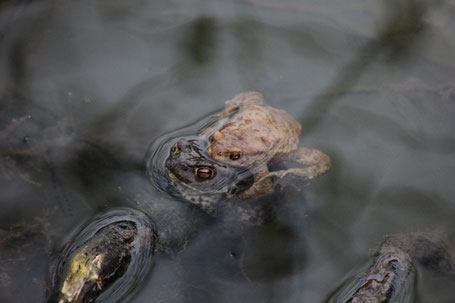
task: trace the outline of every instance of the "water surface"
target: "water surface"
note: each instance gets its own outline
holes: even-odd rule
[[[303,192],[287,192],[283,196],[290,208],[275,224],[238,233],[221,224],[201,225],[200,233],[174,258],[158,257],[147,282],[132,302],[324,302],[337,287],[366,262],[387,234],[417,231],[434,231],[445,234],[454,244],[455,116],[455,7],[452,1],[268,1],[264,0],[226,1],[67,1],[36,1],[5,1],[0,4],[0,93],[2,170],[0,223],[4,239],[19,224],[38,224],[53,238],[46,251],[54,252],[97,212],[115,206],[141,206],[147,212],[146,201],[165,199],[147,186],[141,166],[149,143],[158,136],[192,123],[221,108],[224,101],[241,91],[256,90],[263,93],[267,104],[289,111],[303,126],[301,140],[303,145],[320,149],[332,158],[333,166],[330,172],[307,186]],[[415,302],[451,302],[455,295],[453,283],[418,269],[415,291]],[[34,247],[43,249],[40,259],[47,263],[43,234],[33,234],[16,246],[25,245],[13,278],[6,282],[12,292],[31,275],[20,267],[28,268]],[[6,156],[13,148],[24,149],[23,144],[29,144],[31,150],[38,150],[45,138],[53,148],[41,151],[38,179],[28,173],[33,167],[11,162]],[[44,298],[46,267],[44,263],[30,269],[35,280],[31,287]],[[86,159],[95,159],[106,169],[102,171],[84,165]],[[14,248],[7,248],[0,261],[7,266]],[[23,119],[25,124],[10,128],[12,119]],[[17,291],[17,302],[27,302],[27,295]],[[169,201],[169,207],[180,209],[177,201]],[[104,157],[103,148],[109,150],[115,157]],[[80,150],[81,139],[89,147]]]

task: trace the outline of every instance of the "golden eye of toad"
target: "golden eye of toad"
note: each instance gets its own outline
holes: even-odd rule
[[[202,179],[208,179],[212,177],[214,173],[214,172],[211,168],[207,168],[206,167],[202,168],[196,168],[195,175],[196,173],[196,176]]]

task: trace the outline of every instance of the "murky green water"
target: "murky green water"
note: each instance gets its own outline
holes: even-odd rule
[[[455,4],[451,1],[239,1],[41,1],[5,1],[0,4],[0,134],[1,146],[0,221],[1,235],[0,265],[15,268],[10,275],[0,274],[4,290],[0,297],[17,302],[45,301],[48,253],[54,254],[95,213],[114,206],[131,206],[142,209],[171,234],[197,233],[174,258],[158,256],[147,280],[133,302],[324,302],[342,282],[356,273],[387,234],[416,231],[442,232],[455,244],[454,202],[455,156]],[[286,110],[303,124],[301,143],[328,153],[334,162],[331,171],[305,188],[304,193],[288,192],[283,195],[290,208],[274,225],[240,232],[206,218],[201,219],[180,202],[161,197],[144,178],[143,163],[148,144],[158,136],[191,123],[222,107],[223,101],[244,90],[262,91],[268,104]],[[419,268],[414,293],[416,302],[454,302],[454,283]],[[159,201],[158,206],[148,207],[149,201]],[[31,292],[20,291],[26,283]]]

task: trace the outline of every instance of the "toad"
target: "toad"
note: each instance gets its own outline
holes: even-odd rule
[[[247,190],[236,197],[241,200],[253,200],[272,193],[276,184],[286,184],[285,180],[294,180],[294,177],[300,177],[306,180],[310,180],[328,171],[331,165],[330,158],[319,150],[300,146],[299,141],[301,126],[299,122],[286,112],[263,104],[263,96],[258,92],[244,92],[225,102],[225,110],[217,114],[221,122],[217,126],[203,130],[199,136],[209,142],[207,152],[213,159],[233,166],[246,167],[251,171],[254,177],[254,184]],[[295,163],[299,166],[285,169],[272,170],[273,167],[282,167],[291,163]]]

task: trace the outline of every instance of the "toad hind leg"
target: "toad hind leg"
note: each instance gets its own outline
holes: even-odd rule
[[[304,147],[299,147],[294,154],[294,158],[293,160],[300,164],[301,164],[305,167],[300,168],[296,168],[288,169],[293,172],[288,172],[304,178],[310,180],[321,175],[325,173],[330,169],[331,165],[331,161],[329,157],[325,154],[318,150]]]
[[[265,175],[255,180],[253,185],[244,192],[238,195],[237,198],[240,200],[248,201],[253,201],[270,194],[273,194],[275,190],[275,186],[279,183],[281,187],[285,187],[291,185],[295,185],[299,179],[301,180],[305,175],[307,171],[303,171],[305,168],[291,168],[286,170],[281,170],[269,172]]]
[[[328,156],[319,150],[303,147],[299,147],[296,152],[292,155],[291,159],[297,163],[303,165],[303,167],[295,167],[284,170],[274,171],[263,177],[264,178],[274,178],[274,185],[278,184],[282,187],[299,184],[302,180],[307,181],[311,180],[327,172],[331,166],[331,161]]]
[[[290,159],[304,166],[269,172],[265,167],[257,174],[253,185],[249,189],[238,196],[239,200],[254,200],[263,196],[273,193],[276,185],[279,184],[283,187],[296,184],[296,181],[303,179],[306,180],[310,180],[327,172],[331,166],[331,160],[327,155],[318,150],[304,147],[299,147]]]

